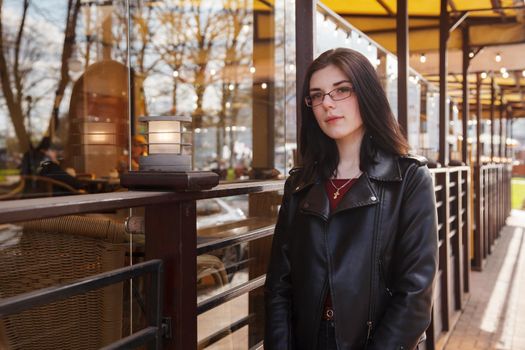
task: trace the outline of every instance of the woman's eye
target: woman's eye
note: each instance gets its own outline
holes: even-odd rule
[[[337,92],[340,93],[347,93],[351,91],[351,88],[349,87],[341,87],[337,89]]]
[[[322,94],[320,93],[316,93],[311,95],[310,94],[310,98],[313,100],[317,100],[321,98],[322,98]]]

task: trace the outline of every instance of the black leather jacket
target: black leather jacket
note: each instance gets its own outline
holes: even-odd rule
[[[318,331],[327,290],[330,290],[335,314],[336,337],[339,350],[354,349],[414,349],[430,324],[433,286],[438,264],[437,219],[433,182],[424,158],[413,156],[399,157],[378,153],[376,164],[367,169],[351,188],[334,211],[330,212],[329,202],[322,182],[298,183],[299,169],[294,169],[286,182],[283,200],[276,227],[265,288],[266,316],[265,349],[316,349]]]

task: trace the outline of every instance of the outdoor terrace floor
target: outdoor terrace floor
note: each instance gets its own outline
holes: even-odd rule
[[[444,350],[467,350],[500,349],[525,350],[525,211],[513,210],[495,245],[492,253],[488,258],[482,272],[471,272],[471,291],[469,299],[459,320],[451,334]]]

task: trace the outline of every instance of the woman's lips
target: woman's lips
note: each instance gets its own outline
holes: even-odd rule
[[[334,122],[338,120],[343,118],[343,116],[331,116],[326,119],[325,120],[326,123]]]

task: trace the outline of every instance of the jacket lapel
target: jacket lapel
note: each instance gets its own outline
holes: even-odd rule
[[[330,206],[328,198],[325,191],[324,184],[318,181],[311,186],[306,194],[304,198],[300,203],[300,208],[301,212],[315,215],[319,216],[327,221],[330,213]]]
[[[402,177],[398,157],[394,156],[378,151],[375,158],[376,162],[367,169],[352,186],[342,199],[333,214],[349,209],[371,205],[379,203],[380,199],[373,185],[371,180],[385,182],[397,182],[402,181]],[[299,204],[300,212],[316,215],[327,221],[330,215],[330,204],[324,187],[324,183],[317,181],[318,182],[299,184],[293,191],[294,195],[303,191],[307,192]]]
[[[370,181],[367,173],[365,171],[352,186],[344,196],[332,214],[333,215],[341,211],[354,208],[376,204],[379,202],[379,198]]]

